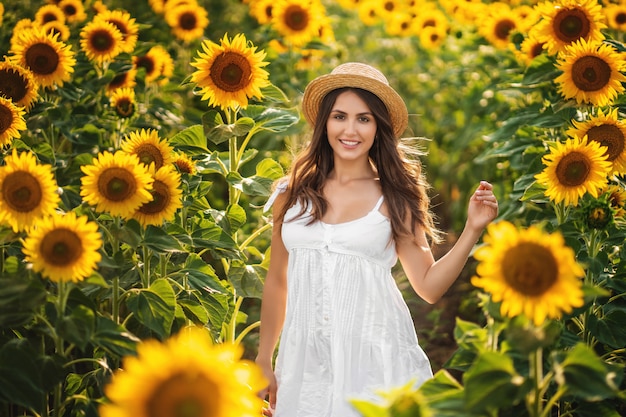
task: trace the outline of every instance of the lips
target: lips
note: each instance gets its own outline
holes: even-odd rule
[[[346,146],[353,147],[359,144],[359,142],[357,141],[343,140],[339,140],[339,142]]]

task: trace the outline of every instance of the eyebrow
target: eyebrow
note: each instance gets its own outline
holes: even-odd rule
[[[346,114],[348,113],[342,110],[337,109],[333,109],[332,108],[331,113],[337,113]],[[365,116],[363,115],[373,116],[373,113],[369,112],[361,112],[363,113],[358,113],[357,116]]]

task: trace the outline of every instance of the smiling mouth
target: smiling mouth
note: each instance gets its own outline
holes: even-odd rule
[[[355,146],[359,144],[359,142],[357,141],[343,140],[339,140],[341,143],[347,146]]]

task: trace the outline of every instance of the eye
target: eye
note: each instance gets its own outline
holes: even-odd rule
[[[366,116],[361,116],[359,119],[361,122],[366,123],[370,121],[370,118]]]
[[[341,120],[345,119],[345,116],[341,114],[337,113],[333,116],[334,119]]]

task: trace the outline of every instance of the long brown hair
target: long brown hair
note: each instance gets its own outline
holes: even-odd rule
[[[333,151],[328,141],[326,130],[326,124],[338,95],[345,91],[354,91],[367,105],[373,114],[377,124],[377,133],[372,147],[369,152],[369,158],[378,175],[383,195],[388,207],[393,238],[397,239],[401,236],[413,235],[413,231],[407,228],[404,221],[409,215],[413,228],[420,226],[433,243],[441,242],[441,233],[435,226],[433,216],[429,209],[428,185],[422,172],[422,167],[417,152],[404,145],[394,135],[387,108],[381,100],[371,92],[357,88],[341,88],[329,92],[322,100],[310,143],[295,159],[291,167],[287,189],[287,199],[282,211],[278,213],[277,220],[282,221],[287,210],[299,201],[303,208],[301,216],[310,202],[312,221],[321,220],[329,205],[323,195],[323,187],[334,166]]]

